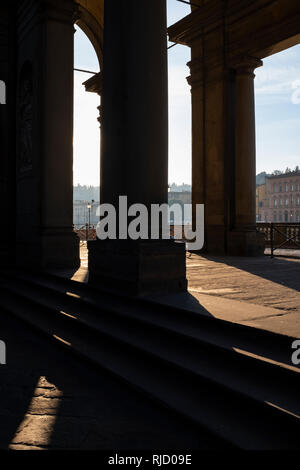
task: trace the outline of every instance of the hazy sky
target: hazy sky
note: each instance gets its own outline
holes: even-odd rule
[[[264,66],[256,71],[256,109],[257,131],[257,172],[265,171],[270,172],[276,169],[285,170],[286,166],[293,167],[300,164],[300,46],[291,49],[264,60]],[[189,71],[186,64],[190,59],[189,47],[177,46],[169,50],[169,100],[170,104],[169,125],[169,183],[191,183],[191,120],[190,89],[186,81]],[[98,114],[99,98],[94,94],[85,92],[82,82],[91,76],[84,73],[75,72],[75,112],[74,135],[74,183],[98,185],[100,170],[99,157],[100,151]],[[82,31],[78,29],[75,36],[75,67],[96,71],[100,71],[96,55],[92,46]],[[171,24],[189,13],[189,7],[174,0],[168,0],[168,23]]]
[[[276,169],[283,170],[288,166],[294,169],[295,165],[300,165],[300,47],[299,45],[263,60],[264,66],[256,70],[255,89],[256,87],[256,117],[257,139],[257,172],[264,171],[271,172]]]

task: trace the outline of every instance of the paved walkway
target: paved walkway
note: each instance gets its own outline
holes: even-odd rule
[[[300,260],[300,249],[276,249],[274,252],[274,256],[276,257],[295,258],[299,258]],[[265,250],[265,254],[267,255],[271,255],[271,250],[272,249],[268,248]]]
[[[300,259],[293,259],[280,257],[272,259],[266,256],[256,258],[220,257],[208,257],[194,254],[187,258],[187,269],[189,284],[189,294],[177,294],[172,296],[162,297],[159,300],[169,304],[180,305],[185,308],[204,313],[226,320],[272,331],[294,337],[300,338]]]
[[[286,311],[291,311],[300,312],[300,259],[277,258],[271,259],[270,257],[248,258],[226,257],[206,257],[193,255],[187,260],[189,285],[190,291],[217,296],[227,299],[238,300],[243,301],[262,306],[270,307]]]
[[[298,251],[290,252],[281,250],[278,256],[273,259],[269,256],[262,256],[257,258],[243,257],[216,257],[202,256],[197,254],[187,255],[187,275],[189,283],[189,292],[185,294],[179,294],[164,296],[157,296],[153,299],[159,302],[173,305],[226,320],[272,331],[293,337],[300,338],[300,259]],[[85,242],[81,247],[82,268],[75,273],[58,273],[70,277],[80,282],[88,282],[88,256]],[[290,258],[281,255],[289,252]]]

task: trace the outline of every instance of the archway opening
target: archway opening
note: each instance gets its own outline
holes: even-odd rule
[[[191,98],[190,87],[187,81],[190,72],[188,68],[187,64],[191,59],[191,53],[190,48],[182,45],[169,43],[168,59],[169,67],[169,190],[169,206],[177,203],[183,206],[191,204],[192,198],[192,188],[191,183],[192,171],[191,138]],[[168,22],[169,27],[187,15],[191,13],[191,7],[187,4],[179,2],[176,0],[167,0]],[[184,223],[186,225],[192,225],[192,211],[187,209],[184,213],[184,220],[170,220],[171,225]]]
[[[73,174],[74,182],[73,205],[73,221],[75,229],[79,236],[81,241],[82,264],[87,264],[86,241],[95,237],[95,227],[98,222],[97,211],[100,201],[100,134],[99,111],[100,99],[99,95],[91,85],[91,81],[97,82],[100,70],[100,64],[95,50],[90,40],[80,27],[76,25],[74,49],[74,139],[73,143],[74,151]]]
[[[300,44],[264,59],[264,66],[256,71],[255,89],[256,99],[256,125],[257,159],[256,217],[258,223],[283,223],[288,224],[300,222],[300,136],[299,132],[300,122]]]
[[[95,76],[91,72],[96,74],[100,71],[99,56],[92,42],[86,34],[87,30],[81,25],[76,25],[75,44],[74,99],[74,227],[78,231],[82,241],[94,236],[87,230],[87,226],[92,228],[98,223],[97,213],[100,197],[100,144],[99,111],[100,97],[95,93],[87,93],[84,83]],[[192,195],[191,178],[191,100],[190,87],[186,79],[190,73],[187,63],[191,60],[190,47],[177,45],[169,49],[169,178],[170,192],[169,197],[170,203],[180,200],[183,205],[191,204]],[[173,24],[190,13],[191,9],[189,5],[175,0],[167,0],[168,12],[168,25]],[[192,211],[188,209],[185,213],[184,223],[188,225],[192,224]]]

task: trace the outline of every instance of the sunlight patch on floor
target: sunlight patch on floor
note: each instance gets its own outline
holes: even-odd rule
[[[43,449],[46,449],[50,446],[60,406],[63,393],[56,389],[56,387],[48,382],[45,377],[40,377],[38,382],[28,409],[11,442],[9,448],[13,449],[19,446],[28,446],[28,448],[36,446]],[[49,398],[47,392],[52,389],[55,389],[55,398]]]

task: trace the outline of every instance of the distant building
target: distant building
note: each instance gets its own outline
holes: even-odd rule
[[[256,190],[256,218],[257,222],[262,222],[263,220],[265,207],[266,201],[266,183],[257,185]]]
[[[272,176],[266,173],[267,172],[263,172],[259,174],[256,177],[256,183],[258,186],[263,185],[265,184],[266,180],[267,177]]]
[[[192,189],[191,185],[183,183],[182,185],[178,185],[174,183],[170,186],[170,190],[172,193],[177,192],[191,193]]]
[[[191,205],[192,199],[192,192],[179,192],[175,191],[169,193],[169,205],[171,206],[174,204],[180,204],[184,210],[183,212],[184,214],[183,220],[175,220],[171,213],[171,223],[178,224],[192,224],[192,212],[191,207],[183,207],[187,205]],[[76,228],[79,228],[87,224],[88,224],[89,218],[88,201],[82,200],[74,200],[73,209],[73,223]],[[92,204],[90,224],[95,227],[99,221],[98,210],[99,202],[95,202]]]
[[[183,220],[175,220],[173,215],[171,213],[171,223],[176,225],[185,224],[191,224],[192,222],[192,210],[191,206],[192,200],[192,193],[189,191],[185,191],[179,192],[175,191],[171,191],[169,194],[169,206],[171,206],[175,204],[180,204],[183,210]],[[184,207],[187,206],[189,207]]]
[[[257,218],[258,222],[291,223],[300,222],[300,171],[295,171],[293,172],[271,176],[267,176],[265,185],[257,186]]]
[[[73,223],[76,228],[79,228],[89,223],[89,211],[88,206],[89,202],[85,201],[78,200],[76,201],[75,199],[73,206]],[[97,210],[99,206],[99,202],[97,203],[93,203],[91,208],[90,221],[91,226],[94,226],[98,224],[99,218],[97,215]]]

